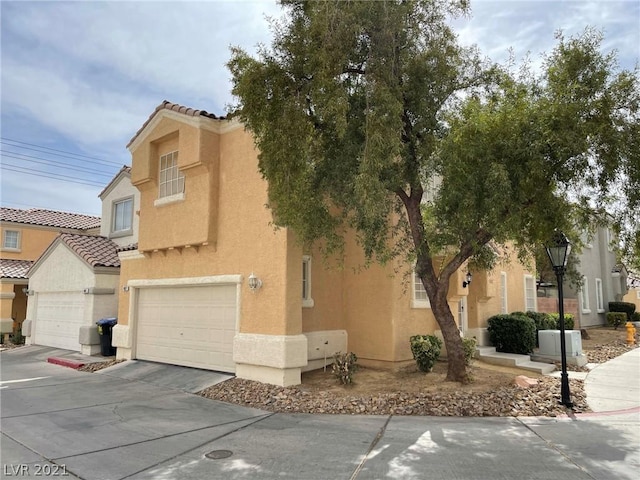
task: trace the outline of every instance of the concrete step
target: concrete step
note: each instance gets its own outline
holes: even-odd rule
[[[530,356],[525,355],[497,352],[494,347],[478,347],[476,350],[478,359],[487,363],[532,371],[541,374],[548,374],[556,370],[555,365],[547,363],[531,361]]]

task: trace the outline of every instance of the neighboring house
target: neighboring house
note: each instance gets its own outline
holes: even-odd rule
[[[568,297],[574,297],[578,299],[579,323],[581,328],[605,325],[609,302],[616,301],[621,301],[627,292],[627,272],[625,267],[618,262],[613,245],[615,241],[610,230],[605,227],[599,227],[579,254],[579,270],[582,276],[583,286],[579,289],[575,289],[566,283],[565,288]]]
[[[623,297],[623,301],[626,302],[632,303],[636,305],[636,312],[640,312],[640,277],[630,274],[628,280],[628,290],[627,294]]]
[[[423,287],[406,265],[373,266],[362,270],[365,258],[352,238],[346,244],[344,266],[326,267],[319,252],[303,250],[295,235],[286,228],[274,229],[268,203],[267,184],[258,171],[258,155],[252,137],[239,122],[163,101],[127,145],[132,155],[131,182],[140,192],[139,243],[121,248],[119,319],[113,331],[113,345],[118,348],[117,358],[134,358],[236,373],[238,377],[282,385],[300,384],[301,372],[330,363],[336,351],[354,351],[363,365],[391,366],[411,359],[409,336],[439,331]],[[499,306],[501,290],[494,288],[497,272],[487,281],[479,271],[469,289],[463,287],[466,269],[451,277],[449,306],[458,313],[461,330],[480,334],[491,308],[475,309],[472,322],[467,322],[465,302],[474,285],[485,286],[480,295],[487,305]],[[509,278],[509,309],[525,309],[526,275],[520,267]]]
[[[130,169],[125,165],[99,195],[102,201],[103,214],[100,235],[62,234],[57,237],[29,270],[29,299],[23,331],[28,343],[68,349],[88,354],[99,353],[100,347],[95,322],[102,318],[117,316],[120,261],[117,251],[120,246],[134,244],[137,240],[137,217],[135,213],[139,205],[139,193],[130,183]]]
[[[28,209],[28,210],[0,207],[0,238],[2,243],[0,250],[0,332],[5,335],[18,332],[26,315],[28,284],[27,272],[33,263],[45,250],[50,243],[61,233],[78,233],[94,235],[99,233],[100,217],[42,209]]]

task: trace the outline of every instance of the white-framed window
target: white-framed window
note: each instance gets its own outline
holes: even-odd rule
[[[640,299],[640,289],[638,290],[637,290],[636,294],[638,299]]]
[[[20,231],[16,230],[4,230],[3,235],[3,239],[2,248],[6,250],[11,250],[15,251],[20,250],[20,242],[21,238]]]
[[[598,313],[602,313],[604,312],[604,308],[603,289],[602,281],[599,277],[595,279],[596,293],[596,305]]]
[[[311,256],[305,254],[302,259],[302,306],[308,308],[313,307],[314,303],[313,299],[311,295]]]
[[[606,230],[606,238],[608,251],[612,252],[614,248],[614,236],[610,229],[608,227]]]
[[[525,311],[536,311],[536,285],[534,277],[531,275],[525,275],[524,278],[525,300]]]
[[[501,309],[501,313],[504,314],[508,313],[507,289],[507,272],[501,272],[500,277],[500,293]]]
[[[412,308],[430,308],[430,302],[426,290],[423,285],[421,280],[415,271],[414,271],[412,275]]]
[[[581,308],[582,313],[590,313],[589,297],[588,284],[588,280],[586,276],[581,279],[583,283],[580,290]]]
[[[130,231],[132,229],[133,215],[133,197],[123,199],[113,202],[112,217],[112,233],[121,233]]]
[[[159,190],[158,197],[163,198],[175,196],[184,193],[185,183],[185,179],[184,174],[179,171],[178,166],[178,151],[174,151],[161,156],[160,158],[159,173]]]

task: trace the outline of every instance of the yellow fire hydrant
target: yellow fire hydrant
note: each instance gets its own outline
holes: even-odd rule
[[[636,343],[635,339],[636,329],[634,325],[630,322],[627,322],[626,325],[627,333],[627,337],[626,341],[628,345],[632,345]]]

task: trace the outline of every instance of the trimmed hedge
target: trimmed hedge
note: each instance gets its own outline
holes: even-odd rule
[[[635,322],[640,322],[640,312],[637,311],[633,313],[632,317],[632,321]]]
[[[624,325],[627,321],[627,314],[624,312],[607,312],[606,316],[607,324],[615,329],[616,329],[620,326]]]
[[[490,340],[496,350],[500,352],[520,354],[528,354],[534,351],[536,343],[536,325],[534,321],[526,316],[518,315],[496,315],[488,319],[488,331]]]
[[[609,302],[609,312],[624,312],[627,316],[627,321],[632,321],[633,315],[636,309],[636,305],[634,303],[626,302]]]
[[[572,314],[565,313],[564,316],[565,330],[574,330],[574,318]],[[555,323],[555,327],[551,329],[560,330],[559,319],[559,313],[553,313],[549,314]]]
[[[538,347],[539,345],[538,335],[538,331],[543,330],[557,330],[557,322],[549,313],[530,311],[526,312],[512,312],[511,315],[524,317],[530,318],[535,322],[536,330],[535,346]]]

